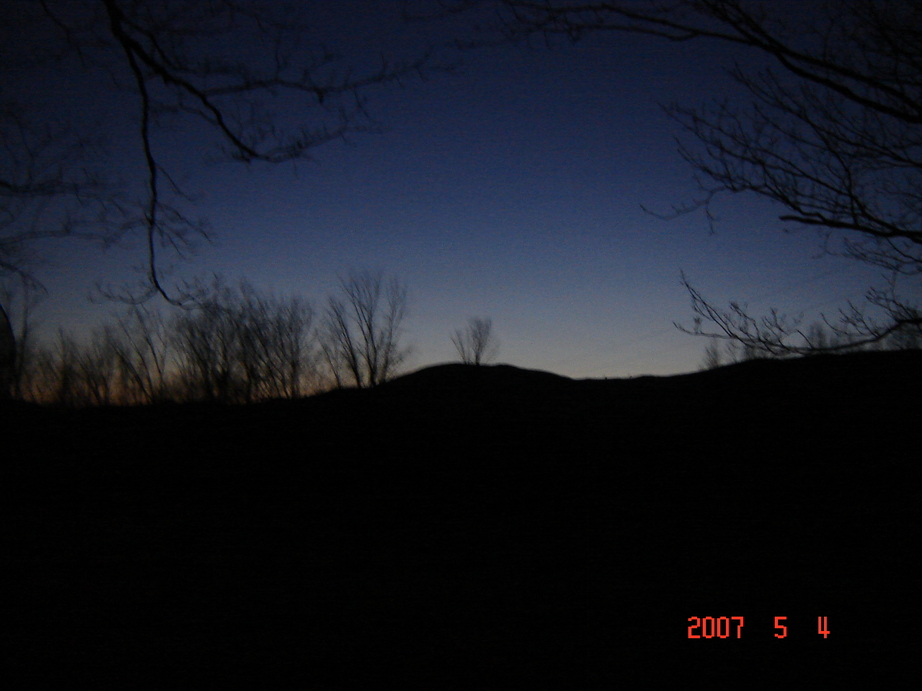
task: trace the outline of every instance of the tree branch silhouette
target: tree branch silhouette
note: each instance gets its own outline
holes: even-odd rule
[[[170,176],[157,137],[163,131],[164,119],[200,124],[216,138],[225,157],[244,163],[277,163],[309,159],[316,148],[356,132],[372,132],[380,129],[366,108],[366,92],[379,85],[395,84],[435,68],[430,49],[409,60],[391,61],[382,56],[377,64],[352,65],[320,44],[307,45],[303,6],[223,0],[202,3],[189,0],[102,0],[98,3],[76,5],[58,0],[44,0],[13,13],[9,32],[48,37],[48,41],[26,41],[26,52],[0,51],[0,63],[20,71],[48,64],[73,64],[83,71],[102,70],[117,87],[135,93],[130,108],[138,118],[137,138],[144,169],[143,191],[132,200],[117,192],[107,180],[92,174],[86,158],[58,158],[59,170],[40,179],[28,176],[42,152],[22,147],[14,168],[0,172],[0,202],[7,218],[18,226],[0,236],[0,271],[30,273],[25,257],[38,238],[76,234],[76,228],[104,218],[109,222],[95,236],[111,243],[133,229],[145,233],[145,283],[142,290],[103,291],[107,296],[138,304],[158,293],[174,305],[188,302],[181,290],[164,285],[164,252],[183,254],[193,249],[195,238],[207,238],[205,222],[191,218],[170,199],[187,197]],[[71,213],[66,223],[45,218],[34,227],[24,228],[25,220],[7,200],[21,204],[40,195],[50,203],[72,196],[94,200],[95,209]],[[4,112],[19,108],[15,95],[0,94]],[[32,134],[46,126],[40,119],[32,125]]]
[[[812,25],[790,25],[773,4],[728,0],[676,0],[669,2],[590,2],[503,0],[506,36],[515,40],[537,34],[577,40],[594,32],[623,32],[645,34],[674,41],[712,40],[744,46],[769,58],[770,67],[753,74],[734,66],[729,72],[748,93],[750,101],[745,106],[718,99],[700,108],[669,104],[666,111],[690,136],[679,152],[695,171],[703,195],[690,203],[676,206],[668,217],[703,209],[713,227],[712,202],[722,194],[752,193],[784,207],[779,221],[821,232],[825,251],[885,270],[885,286],[868,288],[864,310],[850,303],[833,327],[843,344],[818,348],[803,337],[792,319],[784,318],[775,310],[761,320],[750,316],[740,303],[731,303],[728,311],[715,308],[682,277],[696,315],[693,327],[678,327],[688,333],[728,339],[775,354],[799,354],[877,343],[905,330],[922,331],[922,314],[918,307],[918,281],[922,271],[922,99],[922,9],[910,1],[860,0],[828,3]],[[702,329],[702,322],[709,322],[715,329]]]

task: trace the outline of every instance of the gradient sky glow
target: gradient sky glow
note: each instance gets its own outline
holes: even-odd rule
[[[411,298],[404,339],[415,349],[406,369],[457,359],[448,335],[472,316],[490,316],[501,344],[498,361],[580,377],[616,377],[687,372],[698,368],[705,342],[677,331],[671,322],[691,323],[690,299],[678,279],[682,269],[703,294],[722,306],[732,299],[747,302],[757,313],[773,305],[793,313],[835,312],[848,299],[859,300],[875,273],[851,262],[821,255],[818,237],[810,232],[783,233],[775,209],[754,198],[723,198],[716,207],[721,216],[713,235],[702,213],[665,221],[644,212],[640,205],[663,212],[696,196],[691,170],[675,151],[680,127],[665,116],[659,103],[701,104],[714,97],[742,95],[740,89],[724,72],[736,60],[755,68],[752,55],[711,42],[673,44],[644,36],[595,35],[574,46],[499,46],[451,54],[460,63],[453,72],[370,92],[368,108],[385,130],[320,147],[311,161],[275,166],[204,161],[216,152],[195,128],[181,128],[154,141],[160,155],[187,191],[201,198],[194,210],[209,220],[216,239],[191,263],[176,266],[184,276],[220,273],[232,281],[245,276],[257,288],[304,295],[318,305],[342,273],[354,268],[380,268],[406,282]],[[94,283],[132,280],[126,268],[143,260],[140,236],[106,252],[71,241],[45,245],[51,262],[38,273],[50,292],[37,315],[46,331],[62,326],[78,330],[105,318],[116,306],[86,302]],[[428,41],[467,31],[453,24],[399,26],[399,3],[321,2],[316,34],[347,55],[378,44],[411,54]],[[41,99],[62,88],[73,119],[102,113],[127,177],[138,175],[142,161],[131,109],[133,94],[115,94],[101,82],[81,89],[61,75],[34,85]]]

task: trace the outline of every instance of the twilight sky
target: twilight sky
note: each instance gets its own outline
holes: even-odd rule
[[[172,174],[199,200],[193,211],[207,218],[216,239],[192,262],[175,264],[183,276],[221,273],[231,282],[244,276],[259,289],[302,294],[319,306],[340,275],[352,269],[382,269],[408,284],[411,308],[403,331],[414,352],[406,370],[457,359],[449,335],[473,316],[490,316],[501,344],[498,361],[578,377],[615,377],[695,371],[706,343],[677,331],[671,322],[691,323],[690,299],[678,280],[681,269],[704,295],[723,307],[731,299],[746,302],[758,314],[773,305],[793,313],[835,312],[848,299],[859,300],[873,276],[865,267],[821,254],[818,236],[807,231],[783,233],[776,209],[755,198],[725,197],[715,206],[721,216],[712,235],[702,213],[665,221],[644,212],[640,205],[664,212],[696,195],[692,172],[675,150],[680,128],[663,113],[659,103],[701,104],[711,99],[744,95],[724,71],[736,61],[757,68],[754,56],[713,42],[674,44],[648,37],[614,34],[591,37],[574,46],[503,46],[445,53],[445,59],[459,62],[454,71],[369,92],[368,109],[385,131],[359,135],[315,149],[314,160],[277,166],[214,162],[216,150],[196,127],[180,127],[155,139],[155,147]],[[143,260],[141,237],[134,237],[105,252],[87,243],[59,241],[41,246],[49,260],[37,274],[50,292],[36,315],[46,333],[63,326],[79,332],[105,318],[117,305],[88,303],[94,284],[133,280],[128,267]],[[433,42],[472,35],[460,20],[402,26],[399,20],[400,2],[310,2],[317,11],[315,35],[359,65],[378,49],[411,56]],[[115,166],[130,180],[143,173],[132,94],[114,92],[106,78],[59,72],[29,83],[36,100],[56,103],[72,122],[103,121]]]

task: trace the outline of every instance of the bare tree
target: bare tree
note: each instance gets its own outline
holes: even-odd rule
[[[243,377],[238,357],[238,342],[240,325],[234,321],[231,311],[232,293],[221,281],[216,280],[211,293],[199,299],[195,308],[178,313],[172,323],[171,330],[178,355],[179,376],[188,398],[212,401],[230,402],[236,398],[242,386]]]
[[[84,389],[81,385],[80,364],[80,346],[71,334],[59,328],[56,343],[50,348],[40,351],[38,358],[38,370],[40,374],[40,383],[38,389],[40,400],[66,406],[82,405],[87,402]]]
[[[118,361],[114,334],[110,327],[104,326],[93,331],[88,342],[81,343],[71,334],[59,328],[56,342],[50,347],[37,349],[25,373],[27,381],[23,381],[20,390],[23,396],[37,402],[71,406],[107,405],[119,401],[120,388]]]
[[[77,353],[77,371],[82,399],[83,403],[95,405],[108,405],[119,400],[120,390],[118,347],[117,339],[111,326],[104,325],[93,331],[89,342]]]
[[[452,337],[452,341],[463,363],[468,364],[480,365],[494,358],[498,352],[499,344],[492,330],[492,319],[478,317],[469,319],[468,326],[463,330],[456,330]]]
[[[723,360],[720,342],[716,339],[710,339],[705,349],[703,359],[699,369],[704,370],[716,369],[723,364]]]
[[[155,403],[173,399],[246,403],[261,399],[299,396],[316,383],[316,334],[312,326],[313,312],[309,304],[298,297],[284,298],[261,294],[244,280],[235,288],[230,288],[217,276],[210,286],[192,285],[188,294],[196,299],[195,307],[180,310],[169,323],[150,305],[130,305],[110,323],[94,329],[89,340],[83,343],[61,330],[55,343],[30,357],[20,390],[24,398],[67,405],[91,405]]]
[[[261,294],[244,280],[235,290],[227,286],[222,279],[217,277],[207,289],[197,288],[196,308],[179,313],[173,322],[172,333],[177,350],[179,379],[187,397],[226,402],[249,402],[265,398],[292,397],[301,395],[314,370],[315,333],[312,327],[313,312],[309,304],[298,298],[282,299]]]
[[[314,311],[309,303],[297,297],[292,297],[287,300],[280,301],[271,313],[272,341],[274,345],[272,352],[272,371],[275,376],[274,396],[293,398],[300,396],[317,385],[318,354],[317,343],[317,334],[314,324]]]
[[[362,271],[340,279],[340,294],[329,297],[323,321],[321,345],[323,356],[338,387],[342,387],[347,379],[351,379],[357,388],[366,388],[377,386],[392,377],[409,352],[400,346],[400,327],[407,310],[407,289],[395,278],[386,280],[382,272]]]
[[[124,313],[116,318],[114,342],[120,370],[121,395],[124,402],[139,403],[155,403],[169,398],[169,381],[168,370],[170,363],[172,338],[162,313],[145,305],[130,305]]]
[[[285,300],[270,296],[261,295],[245,281],[240,281],[238,302],[231,309],[232,319],[238,324],[239,352],[238,357],[244,376],[244,399],[294,397],[301,395],[307,378],[312,374],[314,358],[313,310],[307,302],[295,297]]]
[[[696,318],[692,327],[677,326],[686,332],[737,342],[772,355],[837,350],[882,342],[895,333],[922,334],[922,313],[918,305],[919,280],[922,275],[922,215],[919,192],[922,175],[922,6],[908,0],[842,0],[800,8],[816,16],[788,18],[778,4],[740,0],[676,0],[672,2],[590,2],[503,0],[506,32],[514,38],[538,32],[577,40],[585,34],[607,31],[642,33],[675,41],[716,40],[749,48],[767,57],[773,66],[753,75],[734,67],[730,74],[747,90],[752,103],[738,107],[722,99],[698,109],[674,105],[667,109],[693,140],[679,150],[702,180],[702,195],[692,203],[674,208],[674,215],[702,208],[712,222],[711,203],[720,194],[751,192],[777,203],[785,210],[778,218],[789,225],[820,230],[826,250],[884,270],[886,283],[867,289],[865,308],[851,304],[828,324],[841,339],[838,345],[813,344],[800,329],[800,320],[774,311],[762,318],[753,318],[742,304],[732,302],[729,310],[716,308],[684,279]]]

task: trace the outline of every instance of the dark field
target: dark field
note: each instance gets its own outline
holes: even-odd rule
[[[91,678],[97,686],[178,688],[215,686],[230,681],[261,688],[396,687],[643,688],[662,677],[674,684],[719,681],[750,688],[767,675],[782,675],[800,687],[839,688],[861,677],[892,688],[918,656],[919,527],[922,352],[827,356],[791,361],[756,361],[679,377],[575,381],[509,367],[443,366],[424,370],[371,391],[341,391],[306,400],[227,408],[202,406],[65,411],[16,406],[2,409],[3,564],[12,577],[4,588],[4,666],[14,689],[28,684],[65,688]],[[690,616],[745,616],[741,637],[688,640]],[[788,638],[775,639],[775,616],[787,616]],[[817,634],[817,616],[827,616],[830,637]]]

